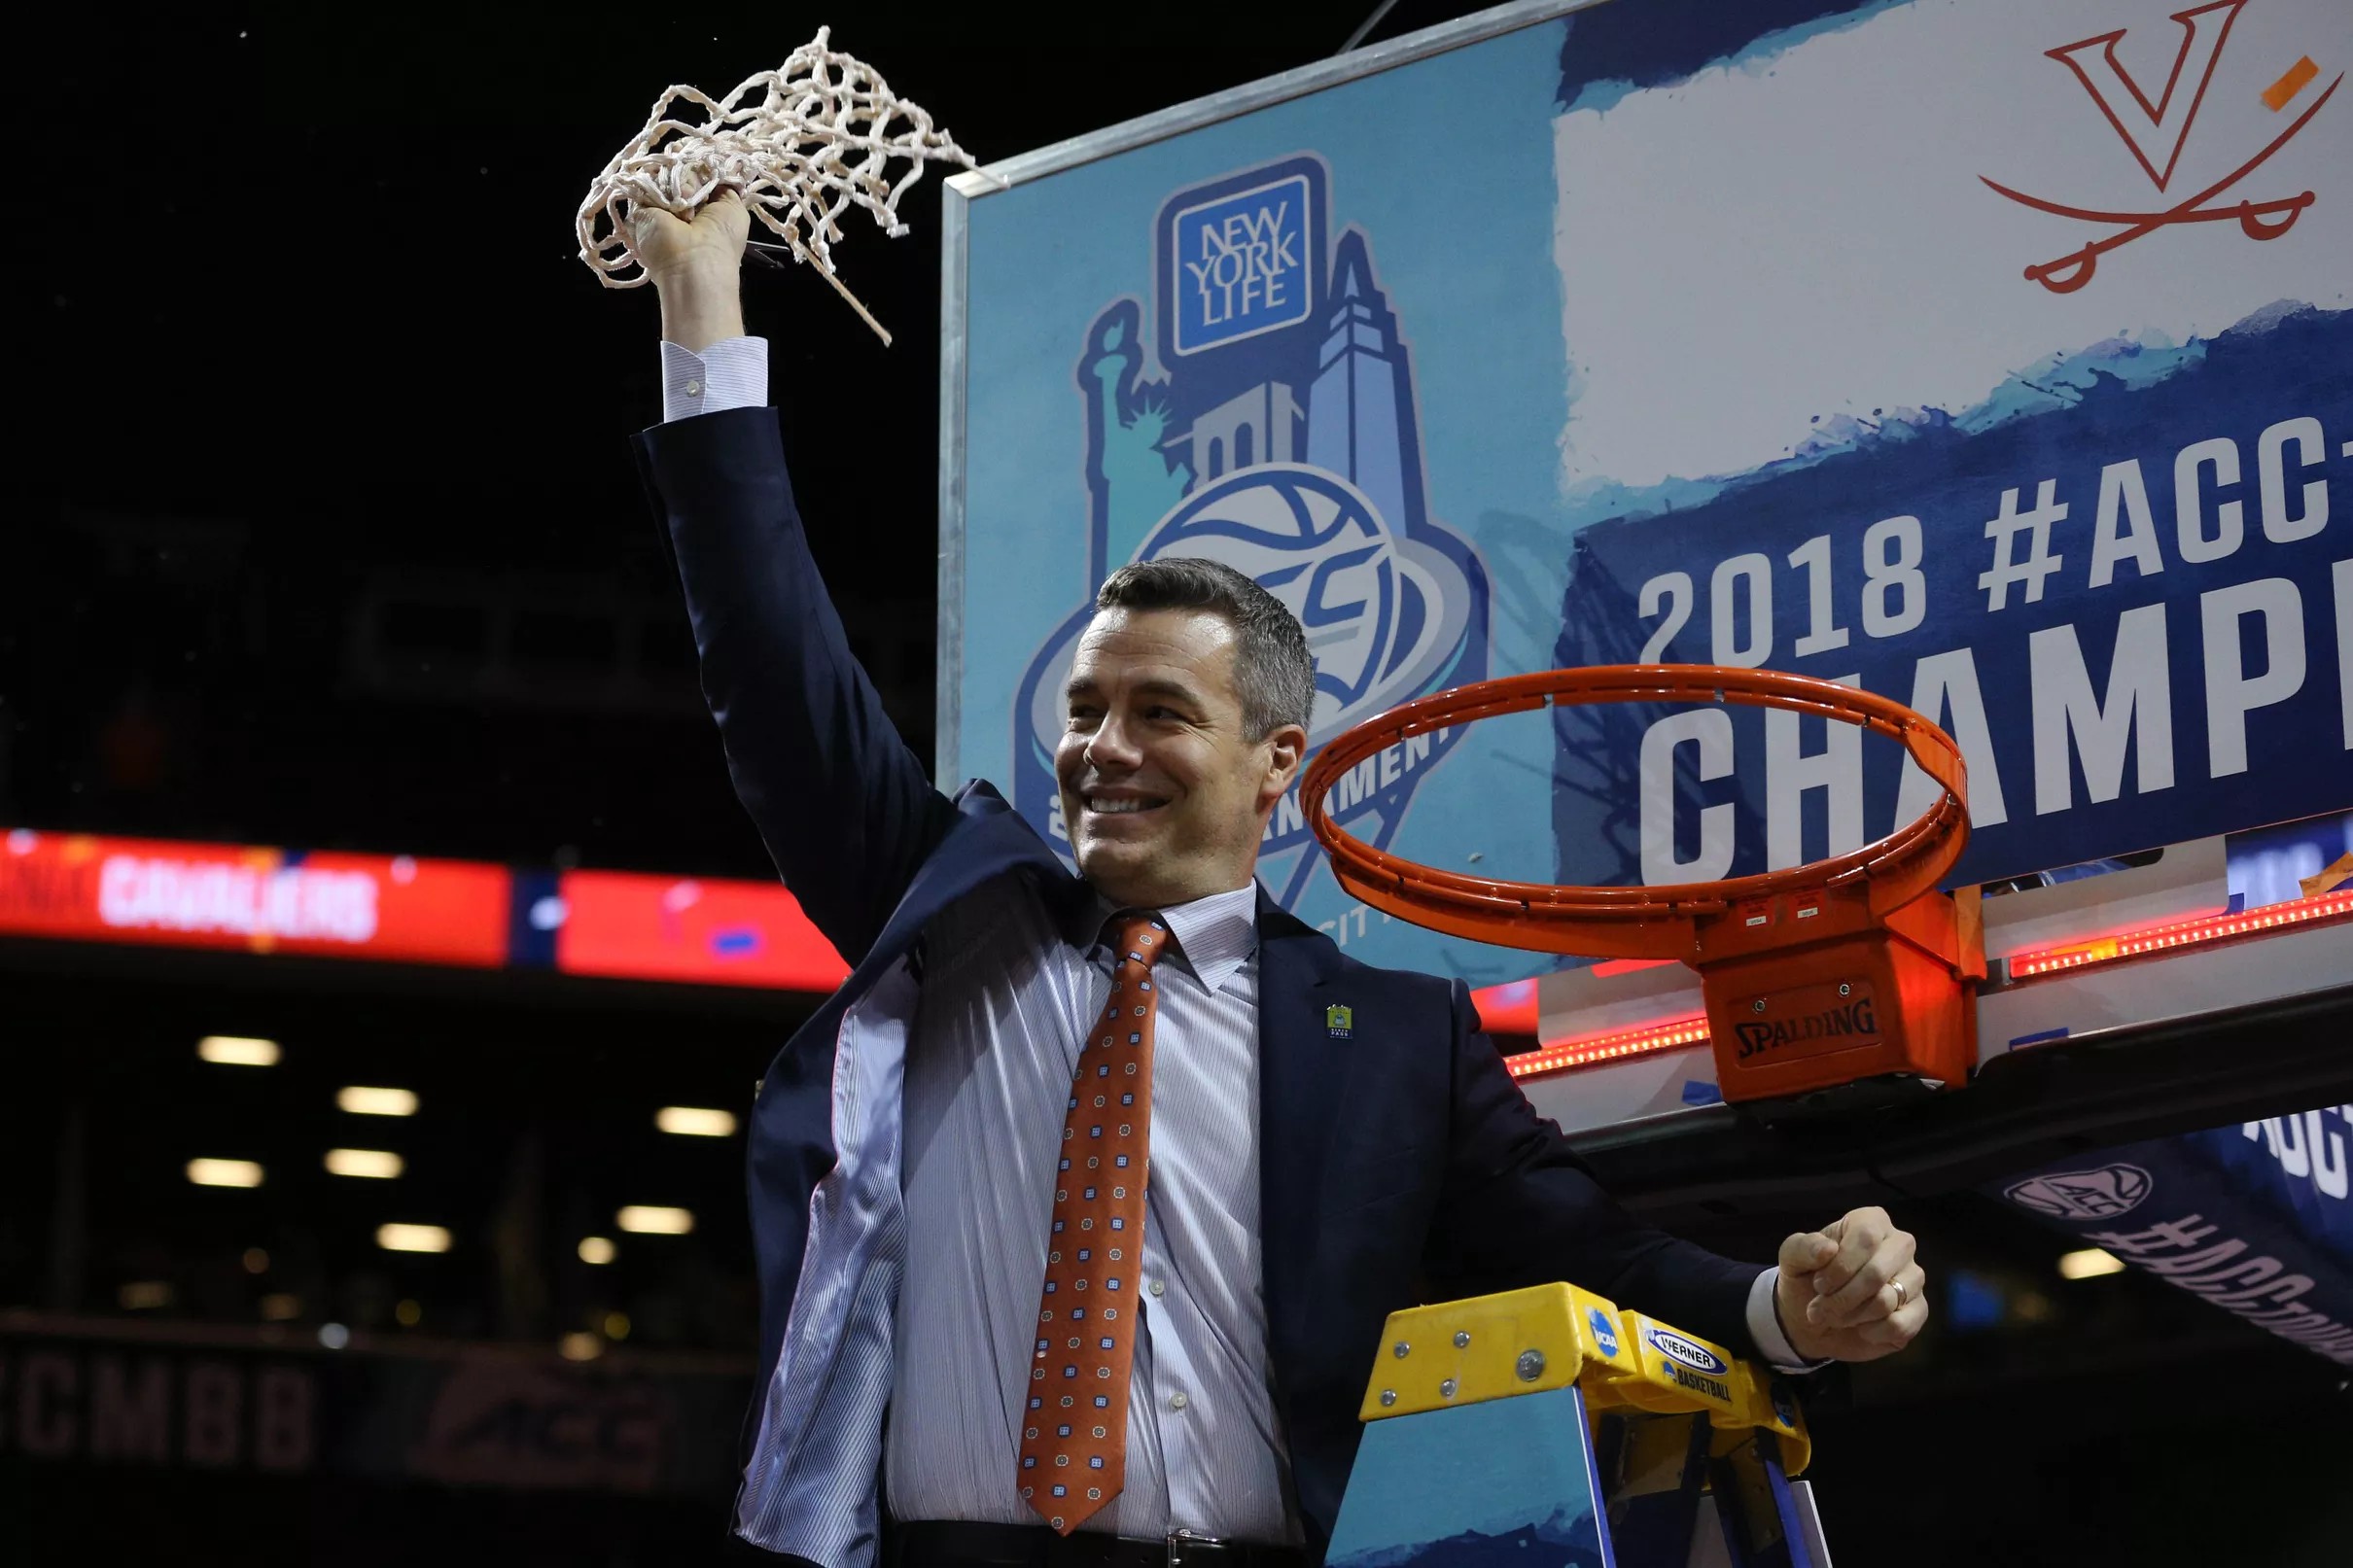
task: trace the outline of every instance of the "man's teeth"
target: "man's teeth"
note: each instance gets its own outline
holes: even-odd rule
[[[1088,801],[1089,809],[1099,814],[1120,814],[1149,809],[1158,803],[1138,799],[1112,799],[1093,798]]]

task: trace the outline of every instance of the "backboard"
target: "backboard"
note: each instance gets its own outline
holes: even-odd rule
[[[2236,1122],[2307,1186],[2353,1133],[2349,1076],[2330,1043],[2353,1010],[2353,12],[2331,0],[1976,0],[1963,7],[1911,0],[1592,0],[1509,6],[1005,162],[949,183],[944,275],[939,775],[992,778],[1051,841],[1062,841],[1048,768],[1061,672],[1103,575],[1131,559],[1208,554],[1247,571],[1302,615],[1319,663],[1313,744],[1431,690],[1559,667],[1655,662],[1755,666],[1847,682],[1906,704],[1949,730],[1967,756],[1974,832],[1949,886],[1983,889],[1988,958],[1969,1104],[1847,1131],[1841,1154],[1722,1108],[1689,970],[1564,960],[1443,936],[1367,909],[1337,887],[1289,800],[1269,825],[1261,880],[1282,903],[1368,961],[1532,990],[1542,1050],[1513,1060],[1532,1098],[1654,1210],[1747,1189],[1917,1192],[2019,1172],[2045,1156]],[[1352,834],[1424,863],[1519,880],[1609,886],[1717,880],[1836,855],[1915,817],[1934,786],[1893,748],[1793,714],[1585,708],[1415,738],[1354,767],[1330,797]],[[2340,1265],[2330,1310],[2353,1321],[2353,1274]]]
[[[1552,667],[1658,661],[1759,666],[1847,681],[1909,704],[1952,731],[1968,756],[1975,831],[1955,886],[2014,878],[2353,807],[2353,376],[2346,254],[2353,254],[2352,15],[2325,0],[2228,0],[2183,13],[2138,0],[1747,5],[1612,0],[1508,7],[992,167],[1004,186],[960,176],[947,196],[939,767],[944,782],[986,776],[1059,843],[1050,770],[1061,673],[1100,578],[1129,559],[1209,553],[1250,572],[1303,615],[1319,662],[1314,741],[1431,689]],[[1932,785],[1897,752],[1812,718],[1665,709],[1588,711],[1423,738],[1366,760],[1332,796],[1352,832],[1435,865],[1510,861],[1519,878],[1600,885],[1709,880],[1820,859],[1910,819]],[[1288,800],[1270,826],[1262,880],[1282,902],[1365,958],[1494,985],[1550,965],[1385,919],[1337,889]]]

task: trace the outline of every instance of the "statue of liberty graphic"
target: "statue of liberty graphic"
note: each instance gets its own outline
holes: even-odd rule
[[[1488,577],[1469,544],[1428,517],[1408,350],[1375,274],[1368,238],[1351,227],[1323,265],[1325,168],[1311,156],[1257,167],[1173,194],[1158,220],[1157,370],[1138,298],[1113,300],[1092,323],[1074,373],[1088,424],[1089,584],[1125,563],[1170,555],[1214,558],[1248,574],[1301,617],[1318,670],[1310,747],[1414,695],[1486,678]],[[1051,768],[1062,682],[1090,607],[1081,604],[1036,653],[1016,705],[1015,804],[1058,844],[1066,843]],[[1333,812],[1352,831],[1379,845],[1394,833],[1418,779],[1452,748],[1454,734],[1419,738],[1369,760],[1333,791]],[[1292,796],[1282,802],[1268,829],[1260,875],[1280,902],[1293,905],[1320,862]]]

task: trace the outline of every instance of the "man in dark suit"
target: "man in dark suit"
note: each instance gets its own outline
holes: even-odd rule
[[[745,336],[737,298],[746,214],[725,196],[687,221],[648,213],[634,235],[663,302],[665,423],[641,437],[641,460],[675,546],[711,702],[738,790],[793,893],[856,969],[762,1080],[751,1125],[751,1198],[763,1297],[760,1391],[750,1428],[736,1532],[766,1550],[821,1563],[1161,1563],[1181,1538],[1187,1561],[1314,1563],[1328,1539],[1359,1437],[1355,1410],[1387,1313],[1414,1303],[1565,1278],[1776,1365],[1869,1359],[1909,1343],[1926,1315],[1912,1238],[1872,1208],[1787,1239],[1775,1269],[1735,1263],[1638,1225],[1613,1203],[1519,1093],[1457,982],[1363,966],[1270,902],[1252,880],[1260,834],[1305,753],[1314,670],[1298,621],[1248,578],[1212,562],[1161,561],[1114,573],[1075,654],[1056,767],[1076,878],[986,783],[943,797],[892,728],[847,645],[806,547],[765,396],[764,344]]]

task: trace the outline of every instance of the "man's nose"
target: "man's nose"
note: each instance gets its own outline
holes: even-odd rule
[[[1134,765],[1141,760],[1140,750],[1126,732],[1127,726],[1117,714],[1106,714],[1090,738],[1084,749],[1084,759],[1089,765],[1121,767]]]

